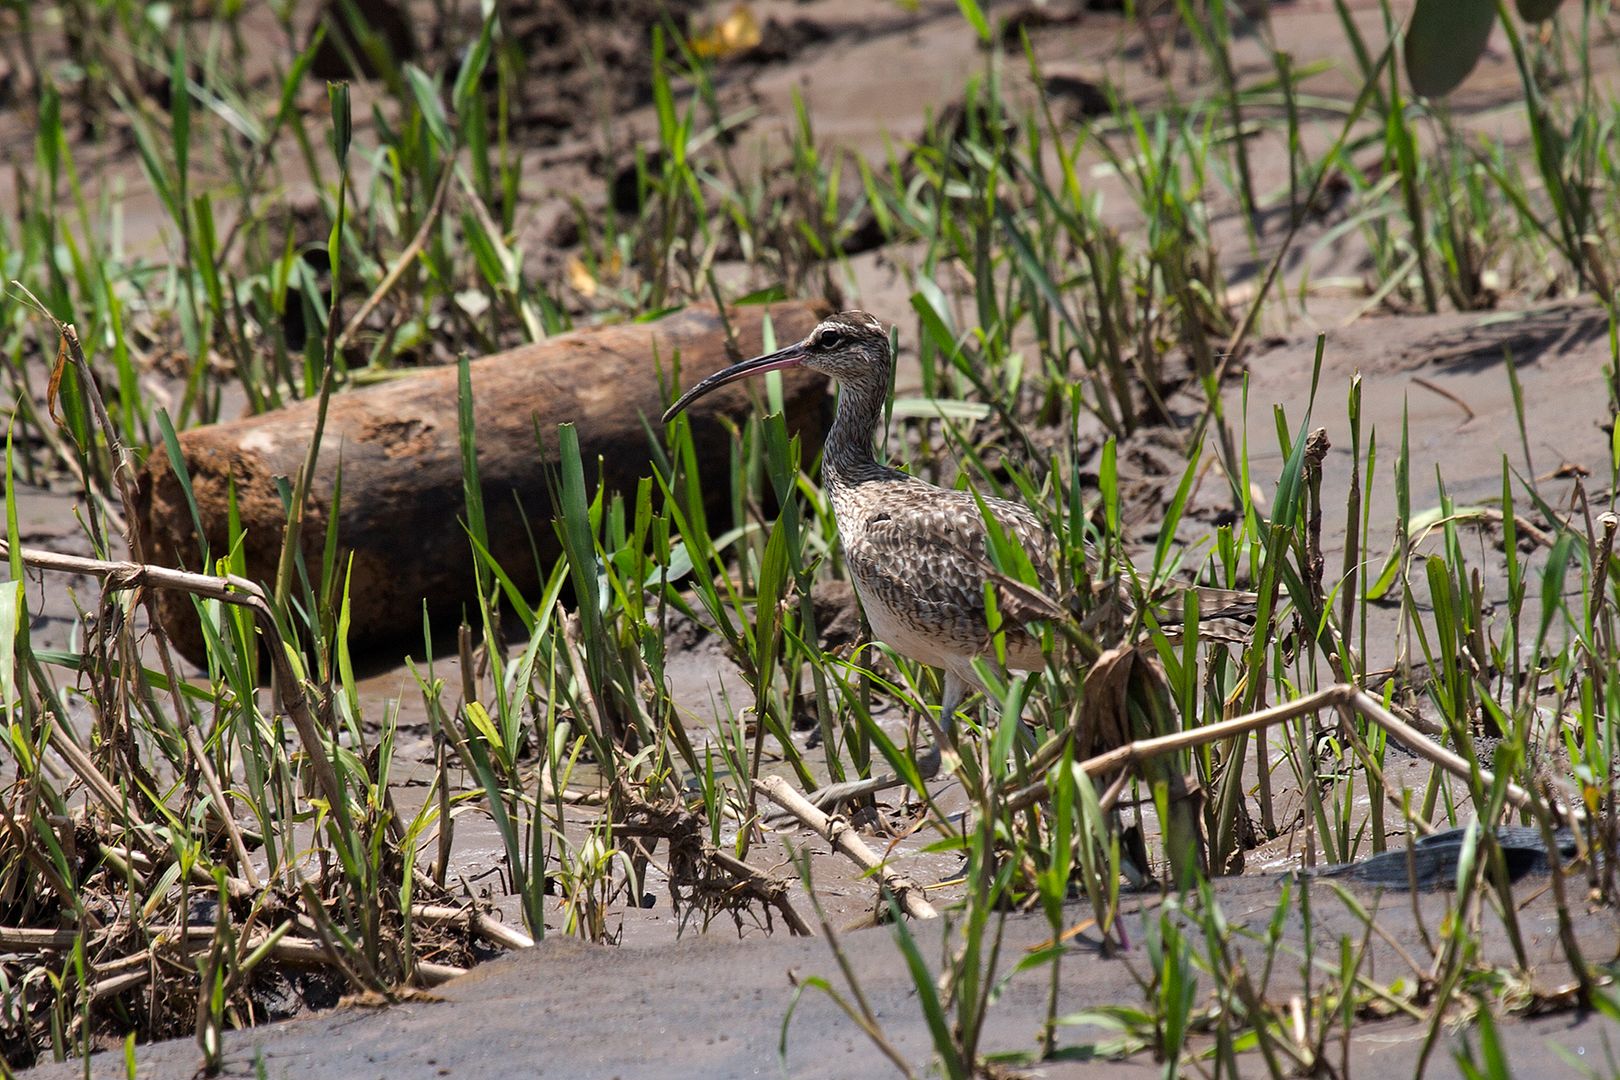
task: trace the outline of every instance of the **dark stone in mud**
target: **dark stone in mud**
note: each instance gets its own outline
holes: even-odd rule
[[[579,219],[570,211],[564,211],[556,215],[551,224],[544,232],[545,243],[550,248],[560,250],[572,248],[579,244],[581,237]]]
[[[649,38],[652,26],[672,24],[684,30],[693,13],[702,9],[705,0],[603,0],[585,5],[565,0],[542,0],[538,2],[505,6],[502,11],[505,28],[524,59],[521,77],[516,81],[511,117],[514,126],[539,143],[555,142],[569,131],[597,130],[608,119],[651,101],[651,52]],[[493,64],[485,78],[493,79]]]
[[[746,53],[745,59],[761,63],[773,63],[791,59],[807,47],[824,41],[833,35],[822,23],[810,19],[802,18],[786,21],[771,17],[762,28],[760,43]]]
[[[634,216],[640,212],[643,202],[643,193],[640,180],[643,168],[649,176],[659,176],[664,166],[663,151],[653,150],[642,155],[640,162],[634,154],[616,168],[609,186],[609,201],[613,209],[621,214]]]
[[[1419,838],[1410,847],[1384,852],[1353,863],[1332,865],[1311,871],[1311,876],[1347,878],[1382,888],[1428,890],[1454,888],[1461,855],[1469,827],[1459,827]],[[1552,868],[1548,848],[1539,829],[1515,826],[1498,826],[1495,836],[1503,854],[1509,881],[1516,881],[1529,873],[1543,873]],[[1553,835],[1561,861],[1573,857],[1577,851],[1574,836],[1568,829],[1560,829]]]
[[[812,587],[811,598],[819,635],[819,645],[824,651],[855,643],[862,637],[861,615],[853,588],[846,580],[826,580],[818,582]]]
[[[262,1011],[264,1021],[284,1020],[337,1007],[348,986],[332,973],[316,969],[297,969],[283,965],[267,964],[255,974],[250,992],[255,1005]]]
[[[363,25],[363,33],[370,41],[371,47],[358,41],[346,9],[350,5],[344,0],[327,0],[311,24],[310,36],[324,23],[326,36],[311,63],[310,73],[323,79],[375,78],[382,74],[372,50],[380,47],[398,64],[417,57],[417,41],[402,8],[392,0],[352,0],[353,13]]]
[[[1071,120],[1110,114],[1112,107],[1106,86],[1075,76],[1056,74],[1045,77],[1044,87],[1048,96],[1062,103],[1067,117]]]
[[[1020,48],[1023,36],[1027,33],[1051,27],[1067,25],[1080,21],[1084,14],[1085,6],[1079,3],[1061,4],[1039,3],[1025,3],[1000,16],[1000,40],[1004,47]]]

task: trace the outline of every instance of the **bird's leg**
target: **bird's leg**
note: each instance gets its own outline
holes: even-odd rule
[[[938,720],[925,711],[922,716],[927,722],[931,735],[925,750],[918,751],[918,724],[915,716],[909,730],[909,744],[913,749],[921,778],[926,781],[937,776],[942,763],[944,750],[948,747],[954,751],[957,745],[957,712],[969,689],[968,684],[952,671],[946,670],[943,677],[942,696]]]
[[[969,689],[968,684],[952,671],[946,670],[943,678],[942,697],[938,722],[930,715],[924,714],[931,730],[930,745],[924,753],[918,755],[917,762],[922,779],[928,780],[937,775],[942,759],[942,752],[948,746],[954,749],[956,745],[956,714]],[[916,747],[917,725],[914,719],[910,733],[912,747]]]
[[[956,713],[967,694],[970,685],[948,669],[944,674],[940,718],[937,722],[931,714],[923,714],[932,732],[926,752],[916,753],[918,720],[914,716],[909,726],[909,741],[914,753],[921,778],[929,781],[939,773],[945,747],[956,748]],[[829,785],[808,794],[806,799],[820,809],[830,812],[840,804],[898,786],[904,782],[899,775],[889,772],[875,777]]]

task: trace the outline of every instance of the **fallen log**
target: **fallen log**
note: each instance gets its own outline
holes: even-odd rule
[[[591,483],[600,457],[602,479],[611,490],[629,493],[649,469],[648,429],[659,432],[658,418],[672,395],[676,357],[685,386],[763,348],[763,327],[767,311],[778,343],[808,334],[822,312],[808,303],[738,308],[728,314],[733,341],[714,307],[692,307],[651,324],[620,325],[574,332],[470,363],[480,479],[492,554],[522,589],[532,592],[539,582],[533,545],[546,568],[560,552],[548,520],[553,514],[550,480],[559,462],[557,425],[574,423]],[[355,648],[419,637],[424,604],[430,616],[456,618],[473,598],[473,560],[466,532],[457,420],[457,370],[449,367],[420,370],[390,382],[336,394],[331,398],[317,469],[310,484],[300,542],[311,574],[317,573],[341,466],[337,535],[341,558],[352,556],[350,642]],[[276,479],[296,477],[315,431],[316,403],[307,401],[261,415],[186,431],[178,437],[208,548],[216,558],[227,551],[231,484],[243,530],[247,577],[273,582],[287,519]],[[183,488],[161,449],[150,455],[140,480],[136,512],[152,560],[173,567],[208,571]],[[728,459],[728,423],[742,420],[752,409],[750,391],[738,387],[710,395],[688,411],[698,457],[720,469]],[[807,457],[819,449],[829,414],[827,382],[812,372],[788,371],[783,382],[787,424],[804,439]],[[203,638],[189,596],[166,592],[159,595],[159,618],[179,651],[196,664],[204,658]],[[710,472],[714,510],[722,508],[728,485]]]

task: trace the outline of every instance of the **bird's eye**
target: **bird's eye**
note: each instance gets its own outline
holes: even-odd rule
[[[839,330],[829,328],[823,330],[817,335],[816,344],[817,348],[825,350],[836,348],[841,342],[842,336]]]

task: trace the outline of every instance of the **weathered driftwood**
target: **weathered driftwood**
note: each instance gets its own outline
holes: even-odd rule
[[[609,488],[629,492],[648,471],[649,438],[669,398],[676,356],[684,385],[761,350],[767,311],[778,342],[792,341],[810,331],[821,312],[804,302],[732,310],[724,323],[714,308],[694,307],[654,323],[583,330],[472,362],[471,371],[479,470],[492,552],[521,588],[533,590],[537,582],[532,540],[544,565],[557,557],[550,482],[558,463],[558,424],[575,424],[589,477],[599,457]],[[342,556],[352,555],[351,644],[418,636],[424,604],[431,615],[455,618],[471,595],[473,561],[466,533],[457,419],[457,371],[452,367],[422,370],[386,383],[333,395],[305,512],[301,543],[311,572],[316,573],[341,465],[337,534]],[[231,483],[244,532],[247,577],[273,581],[286,519],[275,478],[293,479],[302,465],[317,421],[314,402],[303,402],[277,411],[185,432],[179,437],[204,533],[215,556],[226,552]],[[183,489],[162,452],[155,452],[142,474],[136,510],[153,561],[194,570],[206,569]],[[709,462],[711,495],[723,498],[728,420],[741,420],[751,409],[750,391],[739,386],[708,396],[689,413],[699,459]],[[802,433],[808,454],[817,451],[829,416],[826,380],[807,372],[784,372],[784,402],[790,429]],[[188,595],[165,592],[159,596],[159,617],[182,654],[199,662],[204,648]]]
[[[883,890],[894,897],[905,913],[916,919],[935,919],[938,913],[926,899],[924,889],[888,867],[886,861],[867,846],[847,821],[836,815],[829,816],[798,792],[782,777],[769,776],[753,780],[755,789],[815,832],[879,881]]]

